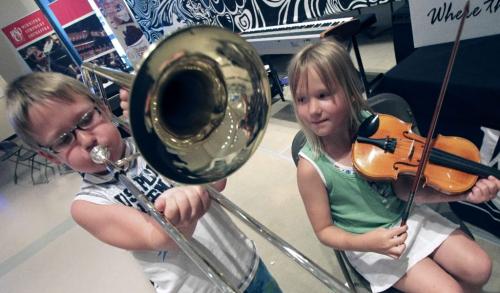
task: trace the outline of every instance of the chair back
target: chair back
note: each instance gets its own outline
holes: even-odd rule
[[[382,93],[367,99],[368,103],[374,112],[378,113],[387,114],[394,116],[408,123],[411,123],[413,132],[420,134],[415,117],[408,103],[401,97],[395,94],[389,93]]]
[[[9,159],[14,156],[19,154],[20,148],[15,142],[9,140],[5,140],[0,142],[0,161],[4,161]]]

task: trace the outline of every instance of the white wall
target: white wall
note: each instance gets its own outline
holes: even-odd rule
[[[19,55],[14,47],[2,32],[0,32],[0,75],[8,82],[23,74],[27,73],[31,71],[29,67]],[[8,0],[0,0],[0,27],[2,28],[37,10],[39,8],[33,0],[18,0],[14,1]]]
[[[31,71],[29,67],[17,52],[17,51],[4,34],[0,31],[0,75],[6,82],[10,82],[17,77]],[[0,29],[35,11],[39,8],[33,0],[19,0],[15,1],[7,0],[0,0]],[[5,100],[2,93],[0,97],[0,140],[7,138],[14,134],[14,132],[8,123],[5,111]]]

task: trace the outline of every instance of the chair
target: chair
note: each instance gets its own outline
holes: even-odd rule
[[[15,143],[9,140],[5,140],[1,142],[0,143],[0,153],[1,153],[0,157],[0,161],[6,161],[10,159],[12,159],[13,156],[17,157],[18,156],[20,151],[20,147]]]
[[[54,167],[50,166],[48,160],[45,158],[40,158],[36,152],[21,145],[20,148],[20,154],[18,158],[18,162],[16,162],[16,170],[17,168],[17,164],[21,164],[24,162],[28,162],[31,170],[31,177],[33,185],[38,184],[47,183],[49,182],[48,177],[48,169],[50,169],[55,176],[55,171]],[[35,180],[34,174],[34,170],[39,170],[40,173],[42,173],[42,167],[43,169],[43,174],[44,174],[42,179],[38,181]],[[15,171],[15,177],[17,174]]]
[[[409,105],[403,98],[397,95],[389,93],[382,93],[367,99],[369,104],[375,112],[393,115],[404,121],[412,124],[412,131],[419,134],[417,123]],[[344,251],[339,251],[334,249],[335,254],[340,267],[343,273],[347,283],[350,288],[357,292],[357,288],[362,288],[370,291],[370,286],[367,280],[356,271],[350,264]],[[291,149],[293,161],[297,166],[299,158],[299,151],[304,146],[306,139],[304,133],[300,130],[295,136],[293,140]],[[460,219],[450,211],[438,211],[444,216],[461,226],[461,229],[473,239],[472,234]],[[394,288],[390,288],[383,292],[401,292]]]
[[[416,134],[420,134],[415,117],[408,103],[401,97],[397,95],[390,93],[382,93],[376,95],[372,97],[367,100],[369,105],[375,112],[380,113],[389,114],[398,118],[408,123],[412,123],[412,131],[416,133]]]
[[[18,166],[21,165],[25,166],[30,167],[32,182],[33,184],[48,183],[48,174],[47,170],[51,169],[54,174],[55,174],[54,168],[49,165],[48,161],[44,157],[43,161],[36,160],[37,154],[34,150],[29,149],[22,145],[19,145],[13,141],[9,140],[4,141],[0,142],[0,152],[4,153],[0,157],[0,161],[12,160],[15,162],[14,175],[14,183],[17,184],[18,180]],[[36,181],[34,175],[34,169],[41,171],[43,166],[44,170],[44,178],[40,181]]]

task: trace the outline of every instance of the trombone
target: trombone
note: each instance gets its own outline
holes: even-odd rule
[[[192,26],[177,31],[148,49],[134,76],[117,70],[101,67],[86,62],[81,66],[85,83],[107,102],[101,78],[115,82],[130,91],[129,106],[129,124],[116,120],[126,131],[130,131],[140,153],[148,163],[168,180],[185,184],[205,184],[225,178],[241,167],[255,151],[263,136],[268,121],[271,98],[267,74],[260,58],[253,47],[238,35],[220,27],[206,26]],[[95,162],[105,164],[134,195],[147,211],[194,262],[224,293],[237,291],[224,277],[224,268],[216,267],[209,254],[196,241],[188,240],[171,224],[164,218],[124,174],[119,163],[109,161],[106,149],[96,148],[90,153]],[[263,237],[329,288],[338,292],[351,292],[346,286],[214,189],[207,185],[211,198]]]

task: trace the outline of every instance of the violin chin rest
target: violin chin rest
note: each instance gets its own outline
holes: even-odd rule
[[[357,136],[366,137],[371,137],[378,130],[379,126],[379,116],[375,114],[372,114],[372,115],[366,118],[361,124],[358,130],[357,135]]]

